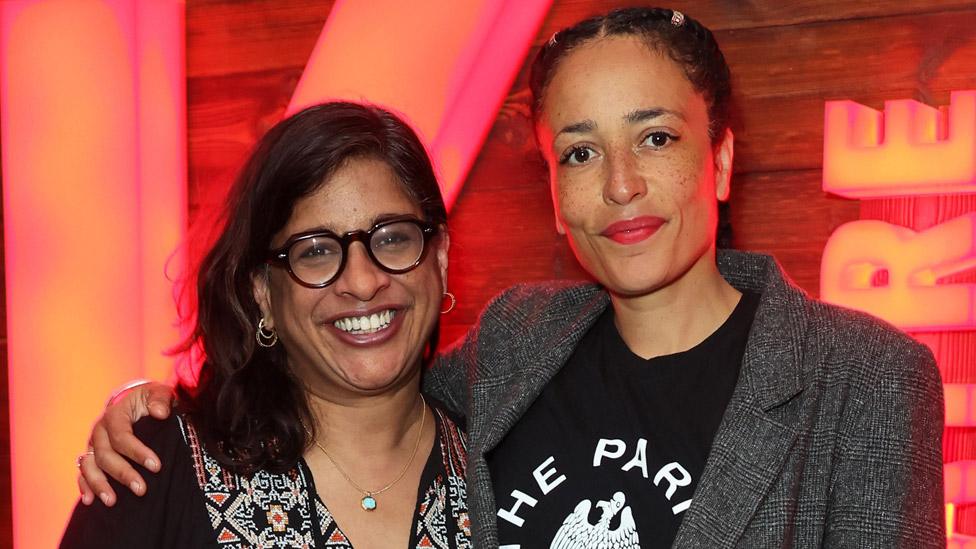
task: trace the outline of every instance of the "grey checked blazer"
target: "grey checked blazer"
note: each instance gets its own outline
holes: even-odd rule
[[[929,350],[879,320],[812,300],[788,281],[772,258],[738,252],[721,252],[717,261],[724,277],[736,288],[762,294],[743,360],[740,376],[688,511],[677,535],[674,547],[911,547],[945,547],[942,462],[943,397],[939,373]],[[477,548],[497,547],[496,508],[485,454],[498,444],[569,357],[577,343],[609,303],[606,292],[591,284],[516,285],[491,302],[471,332],[425,375],[425,389],[468,417],[469,445],[468,482],[469,510]]]

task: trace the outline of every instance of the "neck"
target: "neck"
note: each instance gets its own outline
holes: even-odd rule
[[[705,254],[692,268],[670,284],[646,294],[637,296],[626,296],[611,294],[616,326],[622,338],[632,352],[646,359],[685,351],[699,344],[723,324],[737,304],[741,294],[722,278],[715,262],[715,254],[713,249],[710,254]]]
[[[380,455],[397,452],[408,446],[412,448],[415,442],[422,412],[422,402],[419,392],[420,372],[418,371],[410,380],[391,391],[380,395],[335,397],[311,394],[310,407],[316,423],[315,428],[316,439],[338,458],[342,456],[362,456],[365,452]],[[428,419],[432,421],[428,410]]]

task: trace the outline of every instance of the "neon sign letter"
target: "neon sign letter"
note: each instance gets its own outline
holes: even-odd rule
[[[870,313],[907,330],[923,330],[936,328],[943,330],[976,328],[976,284],[938,284],[940,279],[973,268],[976,262],[976,213],[969,213],[919,233],[906,228],[879,221],[865,220],[848,223],[837,229],[830,238],[823,252],[821,272],[821,296],[826,301]]]
[[[951,94],[951,105],[946,116],[937,109],[912,100],[886,101],[884,114],[852,101],[832,101],[825,104],[823,190],[849,198],[862,198],[913,195],[976,192],[976,91],[958,91]]]

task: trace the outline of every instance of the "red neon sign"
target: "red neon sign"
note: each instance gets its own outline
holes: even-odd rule
[[[948,113],[912,100],[886,101],[884,114],[852,101],[829,101],[825,106],[823,189],[828,192],[851,198],[887,197],[894,196],[976,192],[976,91],[958,91],[952,93]]]
[[[959,329],[976,328],[976,284],[939,284],[940,279],[976,267],[976,213],[969,213],[920,233],[881,221],[865,220],[848,223],[837,229],[826,243],[821,262],[821,296],[825,301],[864,311],[884,319],[906,330]]]
[[[844,224],[832,234],[823,252],[821,271],[821,297],[826,301],[871,313],[907,330],[925,331],[968,330],[976,328],[976,283],[945,283],[944,279],[976,268],[976,212],[971,212],[920,232],[881,221],[865,220]],[[953,92],[947,112],[911,100],[886,101],[884,114],[850,101],[827,102],[825,113],[823,190],[850,198],[872,198],[976,192],[976,91]],[[976,548],[976,537],[955,533],[956,505],[976,503],[976,461],[959,461],[944,465],[947,546],[954,549]],[[976,427],[976,384],[945,385],[946,427]]]
[[[945,405],[945,427],[976,427],[976,384],[945,384],[944,389]]]
[[[182,238],[186,216],[185,77],[183,53],[183,2],[127,0],[0,0],[0,98],[9,353],[12,500],[15,548],[55,547],[60,536],[60,524],[77,500],[72,463],[102,405],[85,395],[104,394],[127,379],[138,377],[167,377],[172,361],[161,352],[179,340],[171,283],[164,271],[180,275],[180,258],[171,256]]]
[[[410,122],[427,145],[440,179],[445,202],[450,210],[500,106],[553,0],[426,0],[414,3],[401,0],[340,1],[335,3],[290,104],[289,113],[328,99],[366,100],[394,110]]]

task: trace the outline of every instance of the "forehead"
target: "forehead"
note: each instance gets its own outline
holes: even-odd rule
[[[597,120],[602,117],[618,119],[637,109],[663,108],[680,112],[693,119],[698,114],[706,116],[704,100],[695,90],[679,65],[665,55],[649,47],[639,37],[626,36],[597,39],[583,44],[567,54],[560,62],[544,96],[540,121],[558,131],[563,123],[583,120]]]
[[[421,218],[421,210],[415,200],[409,196],[393,170],[386,162],[372,158],[352,158],[339,167],[315,192],[297,202],[284,232],[288,234],[319,228],[325,228],[339,233],[371,227],[381,216],[392,214],[413,214]]]

